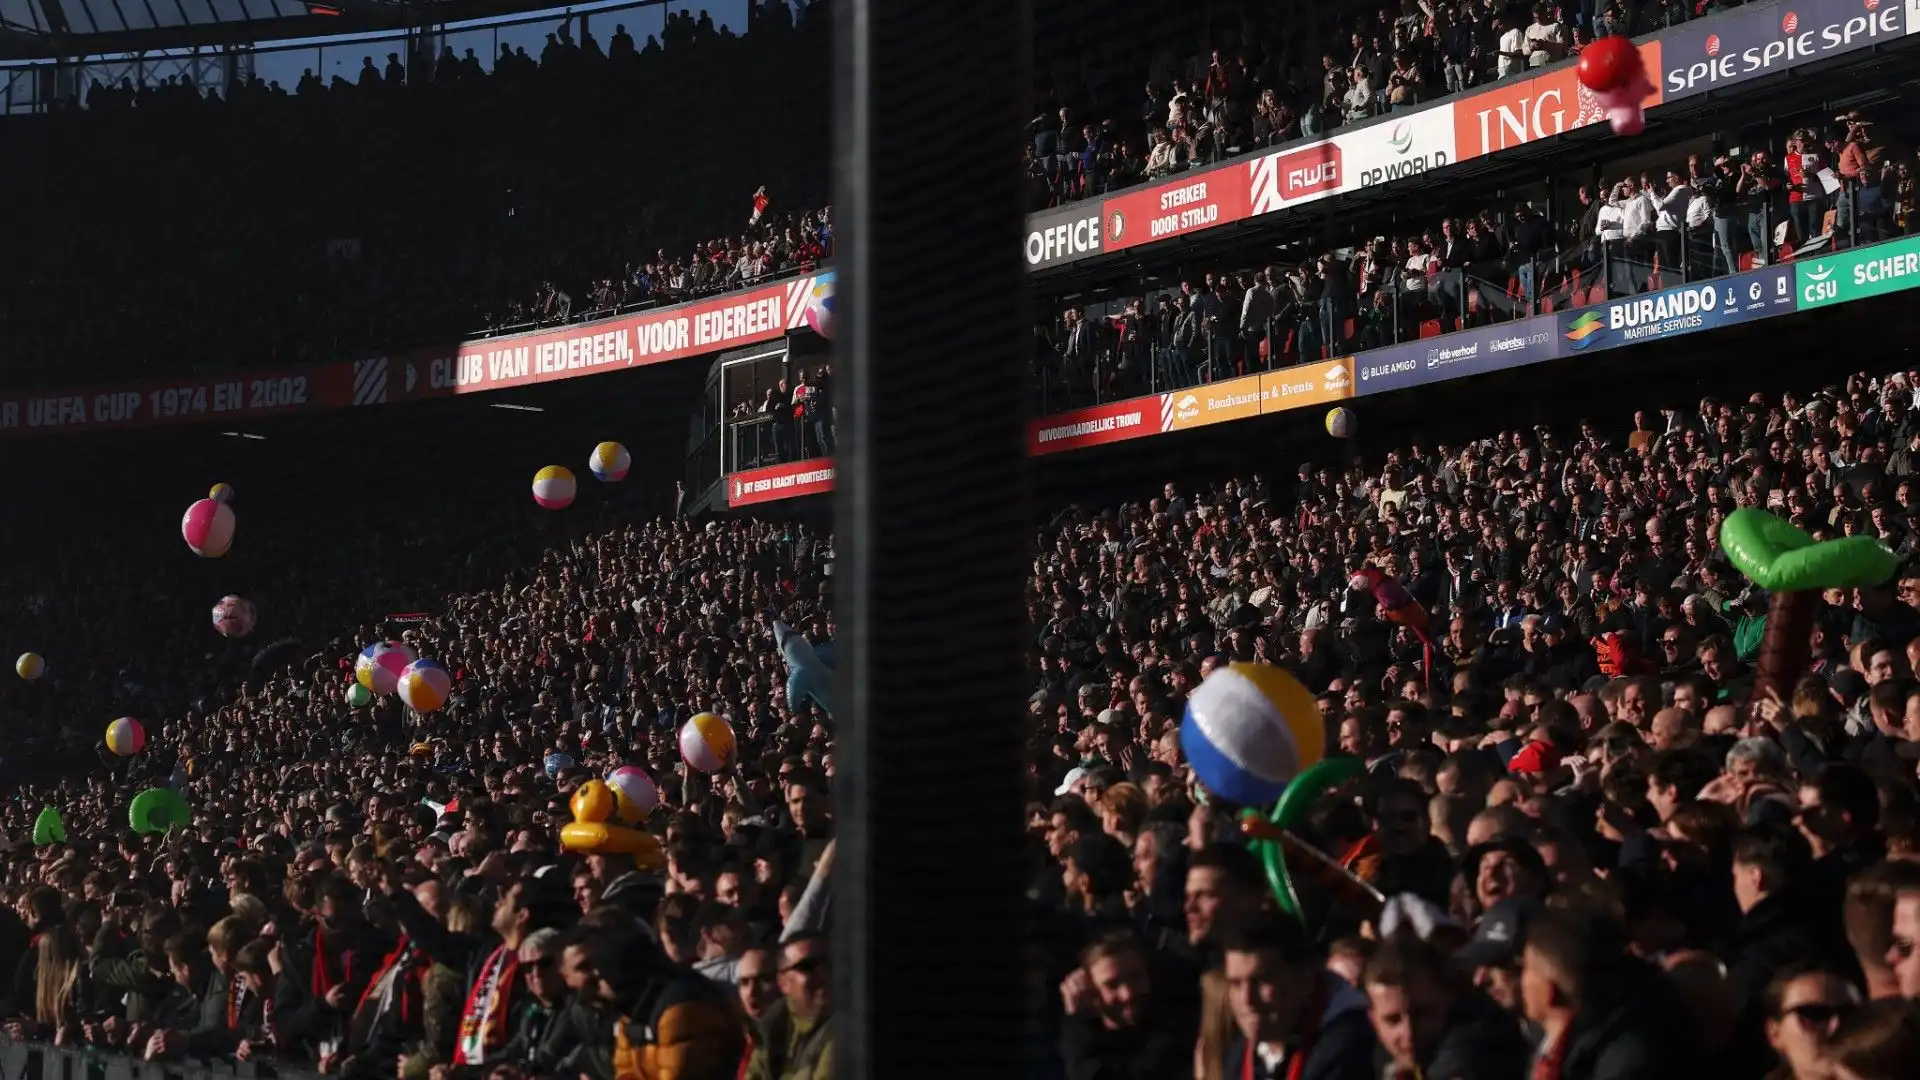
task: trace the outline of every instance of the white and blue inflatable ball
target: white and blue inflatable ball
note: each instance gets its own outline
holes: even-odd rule
[[[551,778],[557,777],[563,770],[573,767],[575,763],[574,759],[566,753],[555,751],[546,755],[543,762],[546,775]]]
[[[1341,439],[1351,438],[1357,429],[1357,419],[1352,410],[1346,407],[1335,407],[1326,414],[1325,427],[1329,435]]]
[[[1189,697],[1180,731],[1181,748],[1196,777],[1210,793],[1235,804],[1254,807],[1273,804],[1296,775],[1320,761],[1325,751],[1325,730],[1316,699],[1295,676],[1268,664],[1235,662],[1214,670]]]

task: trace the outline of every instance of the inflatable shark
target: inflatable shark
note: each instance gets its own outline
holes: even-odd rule
[[[833,669],[831,642],[816,647],[804,635],[778,619],[772,621],[773,633],[788,668],[787,697],[790,708],[798,711],[809,697],[829,715],[833,715],[832,696]]]

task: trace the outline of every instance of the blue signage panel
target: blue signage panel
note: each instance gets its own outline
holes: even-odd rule
[[[1562,355],[1568,356],[1675,337],[1795,311],[1796,307],[1793,267],[1777,266],[1720,279],[1671,288],[1573,310],[1558,316]]]
[[[1378,394],[1543,362],[1560,355],[1556,321],[1552,314],[1430,338],[1425,338],[1359,354],[1353,359],[1357,396]]]
[[[1894,41],[1919,31],[1920,3],[1915,0],[1793,0],[1778,5],[1746,8],[1686,24],[1682,29],[1661,39],[1661,82],[1665,102],[1671,102],[1830,57]]]

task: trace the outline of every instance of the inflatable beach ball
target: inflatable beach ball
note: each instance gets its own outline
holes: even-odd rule
[[[731,765],[736,751],[734,734],[726,719],[716,714],[703,712],[695,715],[679,731],[679,745],[683,758],[690,767],[706,773],[717,773]]]
[[[112,753],[121,756],[128,756],[139,753],[144,747],[146,738],[142,724],[136,719],[129,717],[123,717],[112,722],[107,729],[105,739],[107,747]]]
[[[1235,662],[1215,670],[1190,694],[1180,730],[1181,748],[1199,781],[1211,793],[1242,806],[1264,806],[1276,800],[1295,776],[1321,759],[1325,748],[1325,730],[1316,699],[1293,675],[1267,664]]]
[[[360,684],[377,694],[384,695],[394,693],[401,675],[409,665],[417,659],[417,654],[402,642],[375,642],[363,649],[355,665],[355,677]]]
[[[404,669],[398,679],[397,691],[402,701],[414,711],[424,713],[436,711],[444,705],[450,693],[451,683],[450,675],[442,665],[429,659],[421,659],[413,662]]]
[[[202,557],[213,558],[225,555],[231,545],[235,524],[234,514],[229,506],[211,498],[197,501],[189,507],[182,519],[182,535],[190,549]]]
[[[656,785],[644,770],[636,766],[623,766],[609,773],[605,782],[614,794],[618,816],[626,824],[633,825],[645,819],[658,805],[659,793]]]
[[[805,302],[804,317],[806,325],[822,338],[829,340],[833,339],[834,283],[832,277],[815,283]]]
[[[556,777],[564,770],[573,767],[576,761],[569,755],[558,751],[547,754],[543,760],[543,765],[546,775],[551,778]]]
[[[16,673],[23,679],[30,681],[38,680],[45,672],[45,661],[39,654],[32,652],[27,652],[20,655],[16,662]]]
[[[1330,409],[1325,418],[1325,427],[1329,435],[1337,438],[1344,439],[1352,437],[1357,427],[1357,419],[1351,409],[1344,407]]]
[[[369,705],[375,700],[372,690],[356,681],[348,687],[345,697],[346,703],[352,708],[361,708]]]
[[[618,482],[624,479],[630,469],[631,461],[630,455],[623,445],[617,442],[608,441],[597,444],[590,456],[590,470],[596,478],[604,482]]]
[[[222,482],[212,485],[207,497],[222,504],[227,504],[232,501],[234,494],[233,486]]]
[[[237,595],[228,595],[220,600],[212,609],[213,626],[220,635],[232,638],[244,637],[254,630],[257,618],[255,609],[251,602]]]
[[[571,471],[561,466],[551,465],[541,469],[536,473],[532,486],[534,501],[543,508],[553,510],[563,509],[573,503],[576,492],[576,481]]]

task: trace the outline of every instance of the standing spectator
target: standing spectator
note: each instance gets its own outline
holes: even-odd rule
[[[1511,23],[1506,16],[1495,16],[1492,26],[1496,39],[1496,77],[1503,79],[1526,70],[1528,59],[1528,51],[1524,29]]]
[[[1736,196],[1742,201],[1749,241],[1756,265],[1766,265],[1771,257],[1772,247],[1773,199],[1782,181],[1765,150],[1755,150],[1749,161],[1741,165],[1739,178],[1736,184]]]
[[[1524,31],[1524,40],[1526,48],[1526,63],[1529,68],[1541,68],[1556,62],[1566,56],[1568,47],[1567,28],[1559,21],[1552,5],[1543,2],[1534,4],[1533,21]]]

